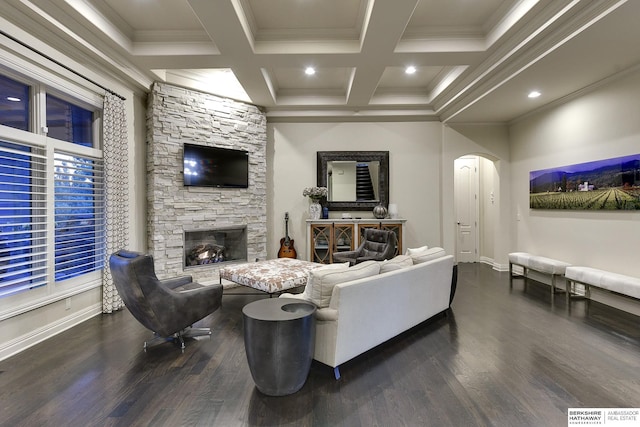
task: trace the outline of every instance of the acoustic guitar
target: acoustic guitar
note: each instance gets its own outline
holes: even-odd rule
[[[288,231],[288,224],[289,216],[287,211],[285,214],[285,237],[280,240],[280,248],[278,252],[278,258],[297,258],[297,254],[294,245],[294,240],[289,238]]]

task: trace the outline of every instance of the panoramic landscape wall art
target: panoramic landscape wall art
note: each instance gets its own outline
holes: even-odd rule
[[[607,210],[640,210],[640,154],[632,155],[530,172],[530,208],[535,209]]]

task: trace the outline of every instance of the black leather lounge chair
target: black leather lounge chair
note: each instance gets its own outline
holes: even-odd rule
[[[138,321],[155,334],[155,338],[151,341],[143,343],[145,349],[154,342],[171,340],[179,342],[184,350],[184,338],[211,334],[210,328],[191,328],[192,324],[212,313],[220,307],[223,292],[222,285],[217,284],[206,286],[193,282],[191,276],[183,276],[164,280],[160,280],[156,277],[152,255],[120,250],[110,256],[109,264],[115,285],[126,307]]]
[[[333,253],[333,263],[349,262],[351,266],[364,261],[373,260],[379,261],[393,258],[395,255],[397,239],[396,234],[392,231],[375,229],[367,227],[364,231],[364,240],[355,251],[346,251]]]

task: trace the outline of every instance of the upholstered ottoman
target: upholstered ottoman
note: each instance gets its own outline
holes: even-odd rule
[[[314,269],[323,266],[323,264],[288,258],[279,258],[277,259],[234,265],[221,268],[219,272],[220,277],[220,281],[226,280],[271,294],[300,286],[306,285],[309,272]]]

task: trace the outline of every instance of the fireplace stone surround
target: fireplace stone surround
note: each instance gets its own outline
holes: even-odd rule
[[[266,259],[266,115],[255,106],[232,100],[159,82],[155,82],[148,99],[147,122],[147,205],[148,249],[154,258],[156,272],[159,278],[190,274],[196,281],[205,282],[218,281],[218,268],[229,263],[212,263],[197,267],[186,267],[185,262],[185,232],[195,232],[216,229],[223,230],[235,228],[245,229],[246,249],[245,259],[229,262],[243,262]],[[206,187],[184,187],[183,182],[183,143],[190,143],[219,147],[241,149],[249,152],[249,188],[241,189]]]

